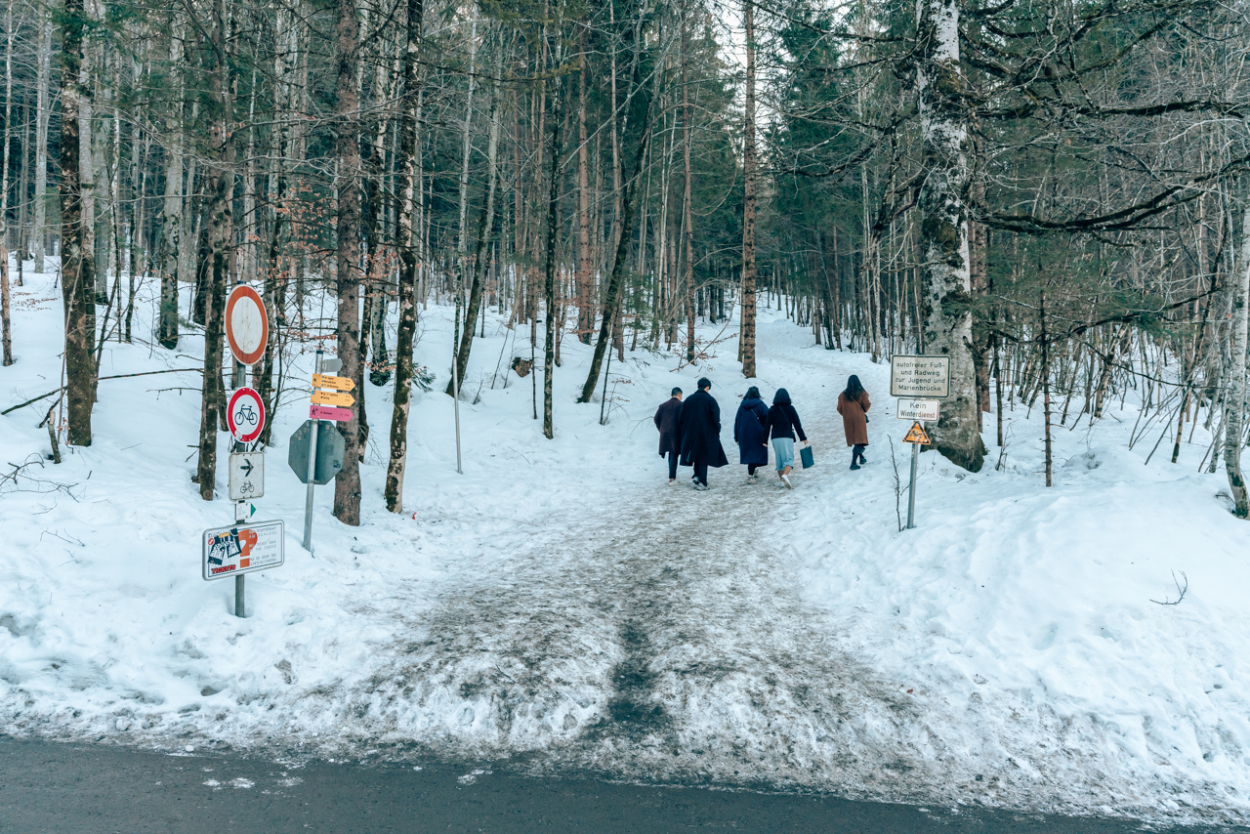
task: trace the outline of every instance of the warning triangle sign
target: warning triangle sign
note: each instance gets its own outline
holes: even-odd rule
[[[917,443],[927,445],[930,443],[930,438],[924,430],[919,422],[914,422],[904,439],[903,443]]]

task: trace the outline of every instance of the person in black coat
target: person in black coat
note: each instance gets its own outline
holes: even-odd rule
[[[748,466],[748,484],[757,482],[756,468],[768,464],[767,431],[768,408],[763,402],[758,388],[753,386],[747,392],[739,407],[736,417],[734,431],[734,439],[740,449],[740,463]]]
[[[710,394],[711,381],[702,377],[698,382],[699,390],[683,403],[679,417],[679,433],[681,440],[681,465],[694,467],[694,488],[704,490],[708,489],[707,472],[709,467],[718,468],[728,464],[719,436],[721,426],[719,404]]]
[[[797,431],[798,439],[806,443],[807,439],[797,413],[786,390],[782,387],[775,394],[772,406],[769,410],[767,424],[770,431],[777,460],[776,467],[780,479],[787,489],[793,486],[789,476],[793,470],[795,435]]]
[[[667,456],[669,469],[669,484],[676,484],[676,473],[680,452],[679,417],[682,407],[682,389],[675,386],[672,390],[670,399],[659,406],[654,416],[654,422],[660,434],[659,454],[662,458]]]

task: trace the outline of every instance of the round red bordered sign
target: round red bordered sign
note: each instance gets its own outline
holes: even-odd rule
[[[227,422],[232,436],[239,442],[250,443],[258,438],[265,423],[264,407],[260,394],[253,389],[244,387],[234,391],[230,398],[227,413]]]
[[[225,310],[226,337],[232,353],[241,364],[251,366],[257,364],[263,357],[268,338],[268,323],[264,302],[258,293],[249,286],[239,285],[233,289],[228,297]]]

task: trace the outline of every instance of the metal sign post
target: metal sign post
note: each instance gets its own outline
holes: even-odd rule
[[[347,392],[354,389],[355,383],[351,379],[330,375],[341,368],[341,360],[336,358],[324,359],[322,350],[316,352],[309,419],[292,437],[289,449],[289,463],[303,482],[307,484],[303,546],[312,554],[312,521],[315,486],[326,483],[342,467],[343,441],[337,430],[329,432],[327,438],[322,438],[322,429],[328,422],[346,422],[352,419],[350,407],[356,399]],[[301,457],[307,451],[307,460]]]
[[[264,357],[269,337],[267,312],[262,297],[248,285],[238,284],[230,291],[225,310],[225,338],[236,361],[234,377],[236,388],[229,399],[226,415],[229,430],[238,445],[230,456],[229,479],[229,497],[235,504],[235,527],[206,531],[202,541],[204,555],[203,578],[207,580],[233,574],[235,579],[235,615],[241,618],[246,617],[244,572],[282,564],[283,543],[282,522],[265,522],[256,528],[265,530],[264,557],[259,558],[251,552],[258,540],[258,533],[238,527],[256,511],[250,500],[264,495],[264,453],[247,448],[258,440],[265,425],[264,401],[259,393],[246,386],[248,371]],[[277,532],[276,544],[271,533],[275,528]]]
[[[912,455],[909,492],[908,517],[906,529],[911,529],[915,528],[914,519],[916,484],[917,475],[918,455],[920,446],[929,443],[929,437],[919,422],[914,422],[904,439],[904,442],[913,444],[913,451]]]

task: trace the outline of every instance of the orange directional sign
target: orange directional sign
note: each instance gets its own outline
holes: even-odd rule
[[[908,443],[913,443],[927,445],[930,443],[930,439],[919,422],[915,422],[905,437],[903,442]]]
[[[355,386],[354,381],[349,378],[328,375],[314,374],[312,383],[314,387],[321,388],[329,388],[341,391],[349,391],[353,390]]]
[[[331,391],[315,391],[311,396],[311,402],[325,405],[349,407],[355,402],[354,397],[350,394]]]

